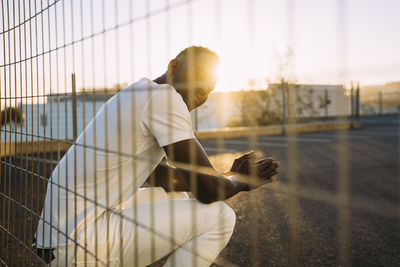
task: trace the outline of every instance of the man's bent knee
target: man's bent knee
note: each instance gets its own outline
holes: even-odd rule
[[[217,215],[217,224],[221,227],[223,227],[223,231],[232,233],[233,232],[236,221],[236,215],[232,208],[224,202],[222,201],[218,201],[208,205],[213,206],[213,213]]]

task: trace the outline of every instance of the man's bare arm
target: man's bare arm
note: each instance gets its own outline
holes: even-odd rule
[[[190,189],[186,183],[184,178],[181,172],[180,172],[175,168],[168,166],[165,159],[160,163],[149,177],[147,181],[152,186],[156,186],[163,187],[167,192],[174,191],[190,191]]]
[[[210,162],[207,155],[199,142],[195,139],[188,139],[163,147],[169,159],[174,163],[182,163],[191,164],[194,166],[194,172],[186,170],[180,169],[179,170],[194,196],[201,202],[208,203],[226,199],[241,191],[249,190],[249,188],[246,184],[234,181],[216,171]],[[199,173],[195,173],[196,167],[208,167],[208,169],[210,174]]]

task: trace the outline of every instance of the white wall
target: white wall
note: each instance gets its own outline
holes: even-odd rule
[[[53,101],[49,101],[45,104],[23,104],[18,107],[21,108],[24,115],[24,120],[22,124],[17,127],[16,126],[8,125],[2,127],[1,137],[1,141],[22,141],[50,139],[73,139],[73,124],[72,99],[68,98],[65,102],[65,98],[61,98],[58,104],[57,99],[53,99]],[[82,101],[81,99],[77,99],[77,129],[78,135],[81,132],[94,116],[95,113],[100,109],[104,102],[100,100],[94,101]],[[20,132],[18,134],[3,131],[3,130]]]

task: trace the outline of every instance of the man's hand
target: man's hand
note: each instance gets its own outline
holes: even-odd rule
[[[243,155],[238,158],[235,159],[230,170],[230,172],[234,172],[234,173],[238,172],[239,168],[245,175],[246,171],[248,175],[250,168],[250,161],[255,159],[256,157],[255,153],[252,151],[248,153]]]
[[[262,185],[273,181],[272,177],[278,173],[280,164],[272,157],[263,158],[255,161],[256,156],[254,152],[250,152],[236,159],[235,160],[230,171],[231,176],[233,173],[232,179],[242,183],[247,183],[250,190],[258,187]],[[242,176],[239,174],[246,174],[247,176]]]

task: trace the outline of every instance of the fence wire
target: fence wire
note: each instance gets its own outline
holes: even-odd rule
[[[218,174],[214,169],[199,163],[197,141],[189,144],[186,162],[176,161],[178,146],[169,145],[189,139],[204,141],[209,145],[200,151],[211,153],[212,163],[226,169],[228,165],[217,161],[233,160],[239,153],[277,145],[262,138],[270,130],[286,138],[284,148],[287,157],[286,178],[279,182],[287,196],[289,250],[287,263],[292,267],[300,263],[302,215],[301,199],[337,207],[339,264],[345,266],[351,265],[349,241],[351,210],[363,211],[385,218],[397,218],[397,207],[391,203],[351,195],[349,171],[349,131],[340,131],[334,152],[337,159],[337,193],[300,182],[301,162],[300,125],[306,123],[314,124],[344,123],[348,129],[357,128],[362,115],[398,114],[400,102],[398,92],[388,86],[363,88],[358,84],[319,85],[299,84],[286,77],[262,86],[252,77],[247,77],[246,90],[231,93],[217,92],[210,95],[207,103],[190,113],[179,109],[183,98],[189,104],[199,100],[197,93],[199,83],[186,84],[188,91],[177,102],[175,89],[152,82],[163,63],[164,70],[175,67],[170,62],[175,56],[177,40],[188,47],[195,41],[197,9],[203,4],[209,11],[209,19],[215,20],[214,29],[207,29],[207,35],[215,34],[214,47],[221,52],[227,46],[220,37],[225,34],[223,10],[227,3],[221,0],[205,1],[133,1],[56,0],[39,1],[5,0],[1,2],[0,57],[1,121],[0,234],[0,263],[5,266],[37,266],[47,264],[54,266],[143,266],[167,261],[173,266],[233,265],[229,260],[215,261],[217,256],[226,246],[232,232],[232,209],[221,201],[206,205],[196,200],[204,190],[198,179],[213,176],[218,200],[228,195],[226,177]],[[249,205],[245,220],[250,224],[247,241],[234,242],[233,246],[246,242],[250,245],[247,264],[262,267],[264,239],[263,213],[255,207],[262,197],[259,193],[248,192],[240,199]],[[346,1],[337,1],[339,72],[340,81],[346,81]],[[246,8],[247,39],[250,57],[254,58],[259,35],[256,18],[258,1],[231,1]],[[295,46],[295,30],[296,6],[294,1],[286,1],[288,47]],[[237,183],[258,187],[256,167],[251,167],[247,174],[235,175]],[[187,52],[187,65],[197,63],[197,53]],[[192,80],[200,79],[190,67],[186,75]],[[189,133],[179,129],[189,125],[194,129]],[[155,80],[171,81],[166,75]],[[182,184],[182,173],[189,174]],[[250,64],[249,69],[254,70],[258,66]],[[165,135],[153,134],[163,130]],[[240,148],[231,150],[233,144]],[[227,251],[222,257],[229,258]]]

